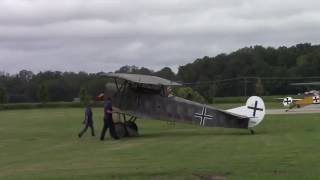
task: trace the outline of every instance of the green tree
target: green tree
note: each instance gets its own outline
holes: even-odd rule
[[[256,83],[255,86],[255,91],[256,95],[259,95],[260,96],[264,94],[264,88],[262,82],[260,78],[258,78]]]
[[[7,93],[5,89],[6,88],[0,87],[0,104],[8,103],[7,102],[8,99],[7,98]]]
[[[137,74],[152,75],[153,74],[153,70],[147,69],[149,68],[142,67],[141,68],[133,71],[132,72]]]
[[[182,87],[174,89],[173,94],[176,96],[184,98],[189,100],[198,102],[203,103],[205,103],[206,102],[204,97],[201,96],[198,92],[193,90],[192,88],[188,87]]]
[[[118,70],[115,71],[115,73],[131,73],[138,70],[139,68],[137,66],[131,65],[133,66],[128,65],[124,65],[126,66],[123,66]]]
[[[49,98],[48,97],[48,91],[47,87],[43,84],[41,84],[38,89],[38,93],[37,93],[39,100],[43,103],[47,103]]]
[[[80,90],[79,95],[80,99],[80,103],[81,102],[84,104],[88,104],[90,101],[91,97],[89,96],[86,88],[82,87]]]
[[[164,68],[159,71],[155,72],[155,74],[156,76],[171,80],[174,80],[175,79],[175,75],[173,71],[168,67],[166,67]]]

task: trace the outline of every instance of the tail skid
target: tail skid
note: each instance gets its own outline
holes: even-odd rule
[[[245,106],[243,106],[227,110],[229,112],[240,115],[245,116],[249,118],[249,121],[248,128],[252,128],[258,125],[264,118],[266,110],[265,111],[265,106],[264,102],[260,97],[256,96],[251,96],[247,101]]]

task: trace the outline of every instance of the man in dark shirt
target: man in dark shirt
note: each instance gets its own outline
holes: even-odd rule
[[[104,105],[104,125],[101,133],[100,140],[104,140],[105,134],[108,128],[110,128],[110,136],[114,139],[119,139],[116,133],[114,123],[112,119],[112,106],[111,99],[112,98],[108,97],[105,102]]]
[[[91,129],[91,135],[94,136],[95,136],[95,134],[94,129],[92,116],[93,116],[92,110],[90,106],[88,105],[87,104],[85,111],[85,117],[84,121],[85,127],[78,135],[79,139],[87,130],[89,126]]]

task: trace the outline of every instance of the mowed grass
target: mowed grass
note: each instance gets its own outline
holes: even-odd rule
[[[268,115],[261,125],[256,128],[256,134],[251,136],[247,130],[215,128],[202,128],[194,125],[184,124],[169,125],[164,121],[138,120],[141,136],[137,138],[127,138],[116,141],[110,139],[109,134],[106,141],[102,142],[96,137],[91,137],[89,131],[83,138],[79,139],[76,134],[82,129],[83,109],[77,108],[66,108],[64,109],[45,109],[0,111],[0,179],[96,179],[211,179],[218,178],[239,179],[318,179],[320,175],[320,121],[319,115],[308,114],[304,115]],[[99,136],[102,124],[102,109],[94,109],[94,116],[96,131]]]

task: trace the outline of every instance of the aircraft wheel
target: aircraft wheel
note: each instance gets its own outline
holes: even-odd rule
[[[115,126],[115,130],[119,138],[120,138],[128,136],[128,132],[127,131],[124,123],[120,122],[118,122],[114,123]]]
[[[125,123],[126,127],[128,127],[134,130],[138,131],[138,127],[136,123],[134,122],[129,122],[131,121]]]
[[[253,129],[250,129],[250,132],[253,136],[255,133]]]
[[[138,127],[136,123],[134,122],[129,122],[131,121],[125,123],[129,138],[130,137],[135,137],[139,135],[138,132]]]

